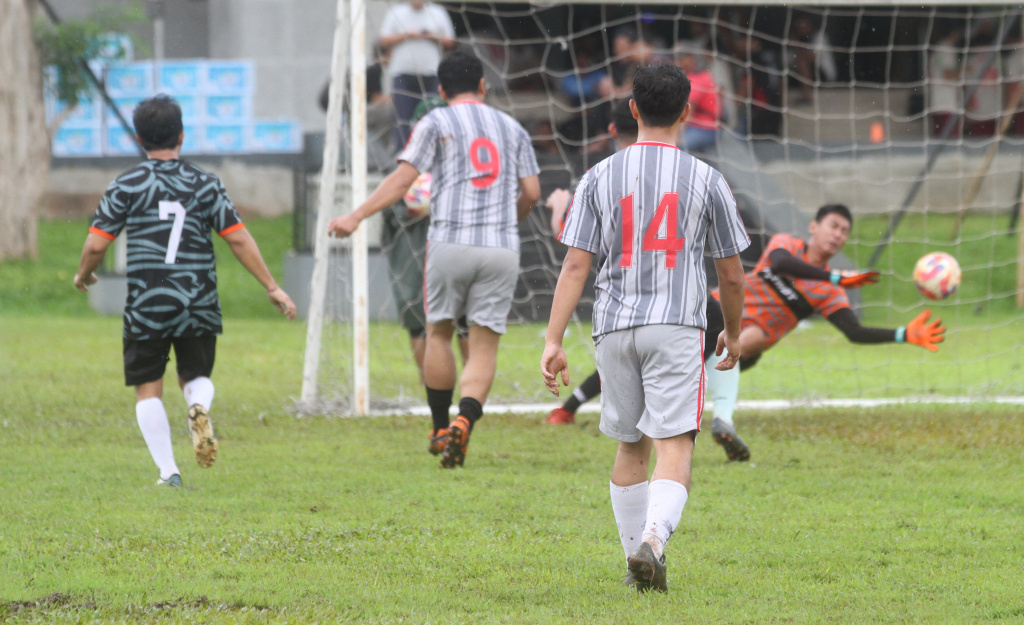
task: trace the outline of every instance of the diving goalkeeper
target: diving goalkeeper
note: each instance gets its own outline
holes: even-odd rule
[[[806,241],[788,234],[777,234],[771,238],[753,271],[746,275],[747,286],[744,305],[743,328],[740,338],[743,370],[749,369],[761,355],[794,329],[801,320],[815,314],[821,314],[853,343],[869,344],[894,342],[909,343],[936,352],[945,332],[940,319],[929,321],[931,312],[926,309],[905,326],[893,329],[863,327],[848,304],[846,290],[876,283],[880,273],[832,270],[827,263],[845,246],[852,223],[852,215],[846,206],[839,204],[821,206],[809,227],[810,238]],[[750,456],[749,449],[736,433],[732,416],[738,392],[740,370],[715,371],[713,358],[707,362],[708,382],[714,408],[713,437],[724,449],[730,460],[746,461]]]

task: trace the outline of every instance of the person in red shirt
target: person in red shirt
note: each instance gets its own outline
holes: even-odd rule
[[[689,100],[691,112],[683,130],[679,146],[686,151],[692,153],[704,153],[715,146],[721,123],[722,109],[718,88],[707,66],[705,54],[696,50],[685,48],[677,52],[676,65],[686,72],[691,84],[691,94]]]

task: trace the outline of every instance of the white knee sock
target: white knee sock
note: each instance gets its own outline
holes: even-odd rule
[[[160,398],[149,398],[136,403],[136,411],[138,423],[151,454],[160,471],[161,479],[166,479],[179,472],[173,456],[170,427],[164,406]]]
[[[665,546],[678,524],[688,496],[685,486],[675,481],[662,479],[649,482],[649,500],[646,523],[642,541],[651,544],[656,557],[660,557]]]
[[[189,407],[195,404],[199,404],[208,411],[210,410],[214,396],[215,390],[213,383],[208,377],[197,377],[184,385],[183,392],[186,403]]]
[[[710,355],[706,362],[707,380],[707,389],[713,404],[712,410],[714,418],[719,418],[731,425],[733,424],[733,414],[738,394],[740,371],[738,363],[733,369],[722,371],[717,370],[713,367],[727,355],[725,351],[722,356]]]
[[[631,486],[618,486],[610,482],[610,491],[612,506],[622,546],[626,557],[630,556],[640,544],[646,522],[648,505],[648,482],[645,481]]]

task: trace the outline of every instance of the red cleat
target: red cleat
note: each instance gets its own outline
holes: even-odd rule
[[[444,429],[432,430],[429,437],[429,452],[433,455],[438,455],[443,452],[448,442],[448,432],[447,428],[442,428]]]
[[[573,424],[575,416],[574,413],[569,411],[562,407],[558,407],[553,410],[545,420],[545,423],[556,425],[566,425]]]

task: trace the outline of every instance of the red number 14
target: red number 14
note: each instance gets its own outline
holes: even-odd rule
[[[644,234],[641,250],[646,251],[666,251],[665,263],[666,269],[676,269],[677,254],[684,248],[685,239],[677,237],[678,227],[678,193],[670,192],[663,195],[649,226]],[[634,214],[633,193],[619,199],[622,215],[622,258],[620,268],[632,267],[633,252]],[[659,237],[658,232],[663,222],[666,222],[666,237]]]

